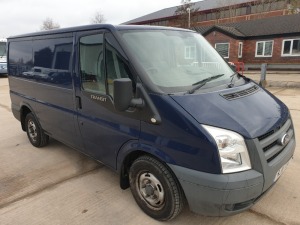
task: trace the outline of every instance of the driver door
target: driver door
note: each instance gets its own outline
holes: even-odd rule
[[[124,58],[118,50],[120,48],[116,40],[111,33],[103,31],[98,32],[88,32],[80,33],[78,37],[78,42],[79,46],[78,57],[79,61],[78,74],[80,74],[80,84],[77,89],[76,96],[79,102],[78,113],[78,124],[84,144],[84,152],[88,155],[96,159],[113,168],[116,168],[116,160],[119,149],[127,142],[131,140],[138,140],[140,132],[140,120],[127,117],[125,113],[121,113],[116,111],[113,104],[113,80],[119,78],[132,78],[130,71]]]

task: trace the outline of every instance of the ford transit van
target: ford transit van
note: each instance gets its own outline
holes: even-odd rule
[[[120,185],[122,189],[130,188],[136,202],[145,213],[158,220],[169,220],[179,214],[185,202],[193,212],[211,216],[226,216],[238,213],[248,209],[276,183],[292,157],[295,149],[295,137],[292,119],[288,107],[274,96],[251,80],[235,72],[200,34],[193,31],[168,27],[133,26],[92,25],[79,27],[54,30],[11,37],[8,40],[8,71],[12,112],[21,125],[33,146],[42,147],[48,144],[50,136],[106,165],[120,175]]]

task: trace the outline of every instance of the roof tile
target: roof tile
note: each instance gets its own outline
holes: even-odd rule
[[[292,15],[288,15],[282,16],[272,17],[261,19],[244,21],[240,22],[232,23],[222,24],[211,26],[194,27],[192,29],[202,34],[205,34],[209,32],[214,29],[220,29],[227,33],[237,37],[253,37],[273,35],[283,34],[287,34],[300,33],[300,23],[299,25],[300,18],[300,14],[296,14]]]

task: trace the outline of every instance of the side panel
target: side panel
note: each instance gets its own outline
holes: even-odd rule
[[[11,98],[14,107],[25,105],[29,105],[33,110],[45,132],[51,136],[65,143],[78,149],[82,148],[81,140],[78,137],[78,131],[75,126],[76,111],[75,110],[73,85],[72,78],[72,71],[73,37],[71,33],[62,35],[48,35],[32,38],[12,40],[9,44],[9,78]]]

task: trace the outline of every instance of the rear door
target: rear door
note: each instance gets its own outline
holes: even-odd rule
[[[133,79],[125,58],[116,40],[111,33],[103,31],[97,31],[93,32],[84,32],[77,35],[77,41],[78,45],[77,52],[78,65],[77,72],[78,83],[76,85],[76,93],[78,117],[78,124],[84,144],[84,152],[114,169],[116,166],[116,157],[119,149],[127,142],[131,140],[138,140],[140,131],[140,120],[127,117],[125,113],[119,113],[114,109],[113,100],[113,80],[119,78],[129,78]]]

